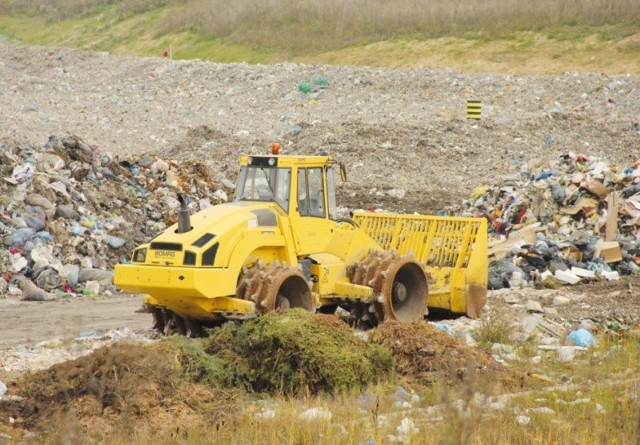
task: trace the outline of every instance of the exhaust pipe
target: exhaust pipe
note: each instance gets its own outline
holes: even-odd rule
[[[190,231],[192,227],[190,223],[190,215],[189,211],[187,207],[187,200],[183,194],[178,194],[177,198],[180,204],[180,209],[178,213],[178,228],[176,233],[184,233]]]

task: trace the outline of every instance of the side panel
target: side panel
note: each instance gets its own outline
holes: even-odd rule
[[[381,246],[363,231],[348,224],[332,222],[333,226],[329,239],[327,240],[326,251],[334,254],[341,258],[345,264],[352,265],[358,261],[362,260],[370,250],[382,250]]]
[[[373,294],[373,289],[367,286],[363,286],[351,283],[347,274],[347,266],[340,258],[335,255],[328,253],[319,253],[308,256],[312,262],[310,269],[313,279],[313,284],[312,291],[318,295],[322,304],[330,304],[336,300],[342,300],[346,298],[365,300],[371,299]]]

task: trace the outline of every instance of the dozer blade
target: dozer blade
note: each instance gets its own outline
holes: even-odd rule
[[[353,218],[363,231],[378,243],[383,251],[396,251],[401,255],[412,254],[419,263],[423,264],[429,276],[429,294],[428,305],[430,309],[441,309],[475,318],[485,304],[488,279],[488,243],[487,220],[483,218],[388,214],[367,212],[355,214]]]

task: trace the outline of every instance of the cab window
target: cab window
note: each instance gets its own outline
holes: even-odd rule
[[[261,166],[259,167],[243,167],[240,172],[236,197],[236,201],[248,200],[259,201],[274,201],[280,205],[287,213],[289,209],[289,190],[291,173],[291,169],[277,168],[266,168]]]
[[[298,208],[301,215],[305,216],[326,217],[326,212],[324,198],[324,185],[323,181],[322,168],[308,168],[306,169],[299,169],[298,174],[298,188],[297,192],[298,200]]]
[[[326,169],[327,177],[327,187],[328,191],[327,196],[328,202],[329,218],[333,220],[337,220],[337,207],[335,189],[335,182],[334,169],[330,167]]]

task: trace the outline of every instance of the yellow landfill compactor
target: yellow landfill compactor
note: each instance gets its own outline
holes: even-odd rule
[[[146,294],[145,303],[154,316],[155,328],[167,334],[177,331],[188,336],[199,335],[202,327],[227,319],[250,318],[267,311],[297,307],[312,311],[332,312],[338,310],[356,326],[371,327],[389,319],[411,322],[423,318],[429,306],[475,317],[485,304],[488,274],[487,253],[487,224],[485,219],[357,212],[352,219],[340,219],[337,211],[335,177],[337,172],[346,180],[345,167],[328,156],[293,156],[273,154],[240,157],[241,166],[234,201],[206,208],[190,216],[185,198],[179,195],[181,206],[177,223],[133,251],[130,263],[115,266],[115,284],[125,291]]]

